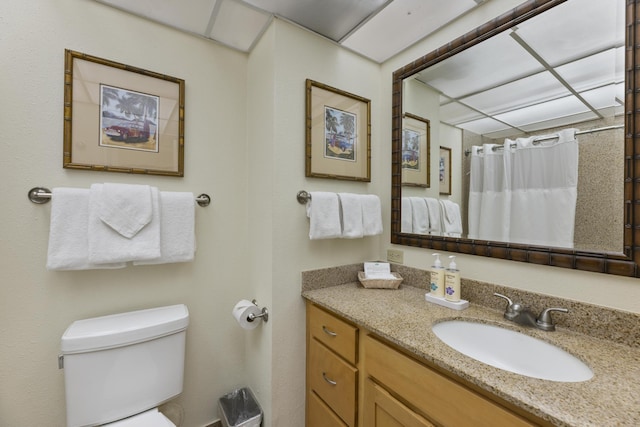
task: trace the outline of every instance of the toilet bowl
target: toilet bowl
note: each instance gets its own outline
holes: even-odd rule
[[[118,427],[177,427],[156,408],[179,395],[183,389],[185,345],[189,314],[186,305],[180,304],[74,321],[63,334],[61,341],[60,367],[64,369],[66,406],[67,410],[67,427],[101,426]]]

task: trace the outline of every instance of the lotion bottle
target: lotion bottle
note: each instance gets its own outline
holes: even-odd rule
[[[445,295],[445,270],[441,262],[440,258],[440,254],[434,252],[433,256],[436,258],[430,272],[430,294],[433,296],[443,298]]]
[[[448,267],[445,272],[445,299],[454,302],[460,301],[460,274],[455,261],[456,256],[449,256],[451,261]]]

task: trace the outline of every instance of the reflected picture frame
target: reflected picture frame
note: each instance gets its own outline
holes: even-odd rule
[[[306,120],[305,176],[323,178],[370,182],[371,178],[371,100],[312,80],[306,79]]]
[[[444,195],[452,195],[451,176],[451,148],[444,147],[440,147],[438,167],[439,181],[439,194]]]
[[[67,49],[65,53],[64,97],[63,168],[87,170],[184,177],[184,126],[185,84],[184,80]]]
[[[430,141],[430,122],[429,120],[410,113],[403,114],[402,135],[402,185],[429,188],[430,186],[430,164],[431,157],[430,152],[431,148]]]

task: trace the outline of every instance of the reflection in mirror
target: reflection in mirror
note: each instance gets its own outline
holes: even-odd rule
[[[402,178],[402,186],[393,181],[392,242],[586,269],[634,276],[637,270],[624,231],[624,222],[632,220],[625,208],[625,154],[625,0],[549,0],[541,2],[532,1],[394,72],[394,145],[397,139],[398,111],[423,117],[430,121],[431,137],[430,185],[426,188],[408,187]],[[450,195],[440,189],[448,177],[441,173],[441,149],[451,154]],[[551,259],[554,253],[566,255],[562,262]],[[627,115],[632,114],[632,99],[627,99]],[[575,263],[578,255],[585,258],[587,264]],[[491,251],[492,246],[509,249]]]

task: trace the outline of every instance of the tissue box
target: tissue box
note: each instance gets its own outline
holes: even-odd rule
[[[396,279],[389,279],[367,278],[365,277],[365,273],[362,271],[358,273],[358,278],[361,284],[366,288],[391,289],[397,289],[404,279],[397,273],[393,272],[391,273]]]

